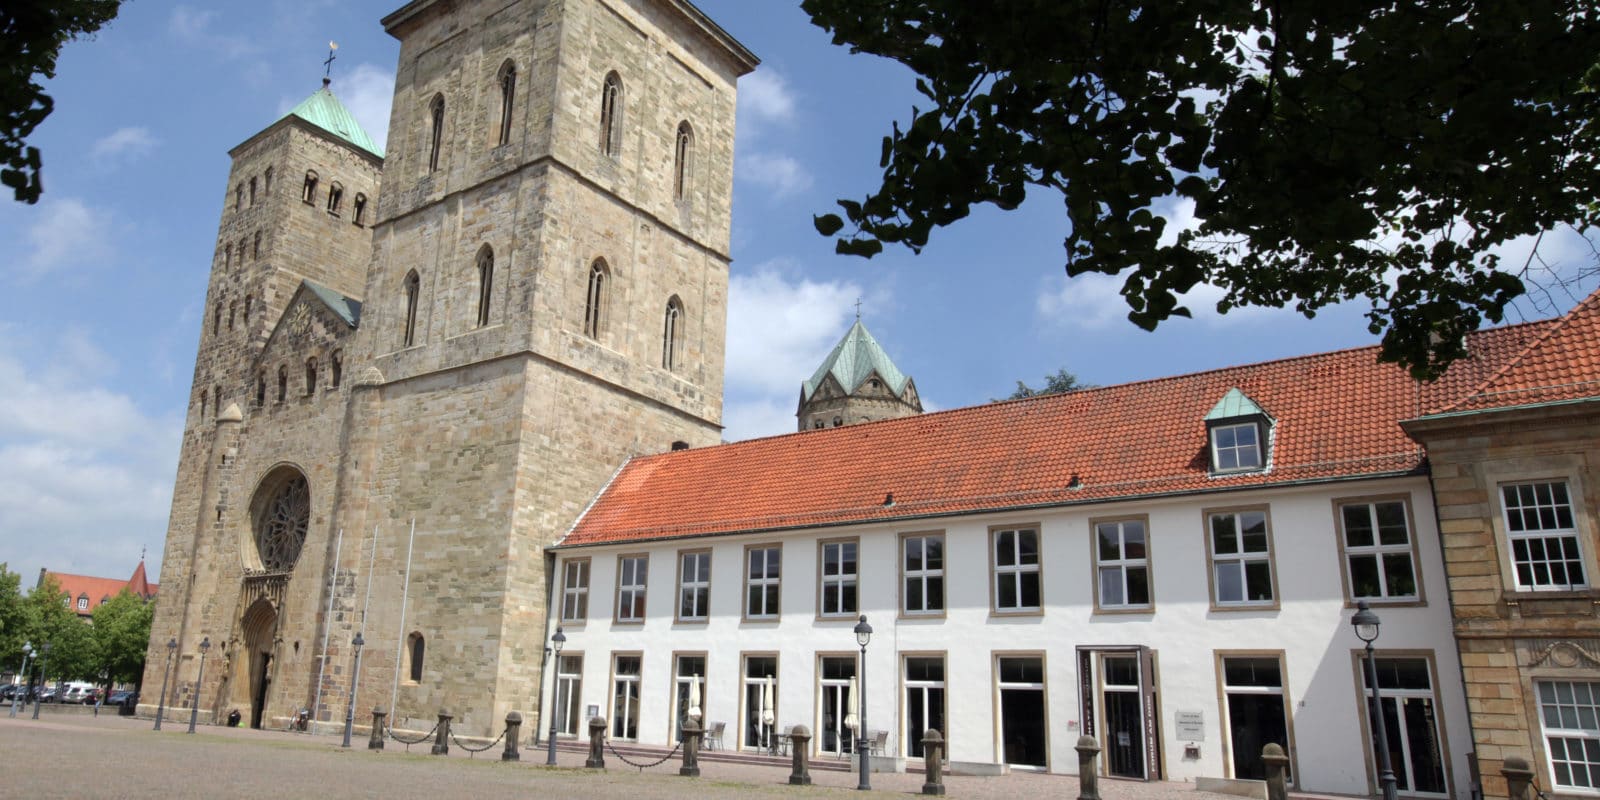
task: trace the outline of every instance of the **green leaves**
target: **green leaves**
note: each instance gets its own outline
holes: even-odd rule
[[[870,256],[895,243],[919,251],[935,228],[955,223],[980,203],[1015,209],[1032,183],[1064,192],[1066,272],[1122,275],[1130,320],[1145,328],[1187,313],[1177,296],[1204,282],[1223,290],[1220,312],[1246,305],[1291,306],[1309,317],[1328,304],[1359,298],[1370,304],[1369,324],[1383,336],[1384,358],[1405,364],[1420,377],[1436,376],[1458,355],[1460,334],[1503,317],[1505,305],[1525,290],[1519,277],[1500,268],[1494,251],[1516,238],[1566,224],[1583,229],[1595,223],[1600,171],[1595,122],[1600,119],[1600,21],[1581,3],[1546,0],[1488,5],[1469,0],[1391,6],[1330,2],[1292,8],[1235,0],[1111,7],[1082,0],[1010,0],[1003,10],[962,0],[804,0],[802,7],[841,44],[901,61],[918,73],[917,91],[936,105],[893,127],[881,150],[882,183],[874,193],[814,222],[842,253]],[[1194,201],[1197,226],[1164,246],[1161,213],[1181,197]]]

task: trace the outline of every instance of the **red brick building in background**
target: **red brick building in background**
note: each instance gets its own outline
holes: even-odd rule
[[[37,585],[44,585],[47,580],[54,579],[61,591],[66,605],[81,617],[89,619],[94,609],[126,589],[147,602],[152,601],[158,592],[159,585],[148,580],[143,558],[127,580],[52,572],[41,568]]]

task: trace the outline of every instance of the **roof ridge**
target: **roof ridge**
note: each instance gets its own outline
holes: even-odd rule
[[[1525,361],[1535,349],[1541,346],[1559,331],[1564,330],[1585,306],[1600,304],[1600,289],[1597,289],[1566,313],[1559,317],[1541,333],[1528,343],[1513,357],[1483,380],[1448,405],[1438,409],[1426,412],[1428,415],[1448,413],[1457,410],[1474,397],[1491,395],[1488,388],[1505,375]],[[1538,322],[1549,323],[1551,320],[1542,320]],[[1529,326],[1535,323],[1520,323]]]

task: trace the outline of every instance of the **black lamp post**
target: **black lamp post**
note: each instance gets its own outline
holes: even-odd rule
[[[211,647],[208,636],[202,640],[199,646],[200,652],[200,660],[191,711],[191,717],[186,733],[195,734],[199,706],[203,683],[203,674],[206,654]]]
[[[38,669],[39,680],[41,684],[40,691],[36,697],[32,719],[37,720],[39,716],[43,692],[43,684],[46,679],[46,669],[47,657],[51,647],[50,642],[44,642],[39,652]]]
[[[351,745],[355,699],[358,686],[361,653],[361,649],[364,645],[362,634],[358,632],[352,642],[354,649],[354,665],[351,678],[352,684],[347,709],[342,746],[348,749]]]
[[[164,710],[164,705],[167,694],[168,681],[174,654],[178,646],[174,637],[166,645],[167,652],[166,663],[164,669],[161,693],[158,699],[158,707],[153,730],[161,730],[162,721]]]
[[[20,672],[22,684],[13,695],[13,701],[10,711],[10,717],[15,719],[20,703],[31,685],[28,675],[28,663],[33,651],[31,641],[25,641],[23,648],[24,656]]]
[[[558,727],[558,717],[557,702],[559,678],[559,665],[560,653],[566,641],[562,626],[558,626],[557,630],[551,639],[551,649],[553,654],[550,663],[554,669],[552,673],[552,688],[550,709],[550,722],[547,746],[547,766],[556,766],[556,739]]]
[[[1373,649],[1373,643],[1379,635],[1380,621],[1378,615],[1369,609],[1367,601],[1362,600],[1357,603],[1357,610],[1350,620],[1357,636],[1365,643],[1365,654],[1368,680],[1372,693],[1370,701],[1371,716],[1374,721],[1378,739],[1378,753],[1380,772],[1380,781],[1384,800],[1396,800],[1397,787],[1395,774],[1392,769],[1384,714],[1381,703],[1379,685]]]
[[[866,615],[862,614],[853,630],[861,650],[859,673],[860,690],[858,694],[857,757],[860,769],[859,773],[858,790],[871,790],[870,779],[870,745],[867,726],[866,713],[868,689],[865,677],[866,659],[866,649],[873,632],[872,627],[868,624]]]

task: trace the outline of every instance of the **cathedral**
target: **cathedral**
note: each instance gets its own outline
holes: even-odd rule
[[[381,21],[401,44],[386,153],[325,86],[232,150],[164,553],[168,586],[157,609],[144,682],[150,714],[169,675],[168,706],[197,707],[217,719],[237,708],[252,727],[282,727],[304,708],[315,725],[341,720],[353,691],[357,708],[390,707],[395,725],[428,727],[440,708],[450,708],[463,735],[492,735],[508,711],[538,709],[545,648],[550,546],[630,456],[714,445],[720,439],[737,77],[755,69],[757,57],[686,0],[455,2],[413,0]]]

